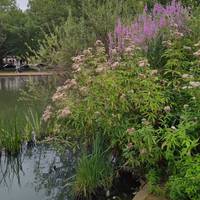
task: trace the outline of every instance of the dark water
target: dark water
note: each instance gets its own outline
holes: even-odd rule
[[[39,145],[32,149],[26,150],[20,155],[16,158],[9,158],[4,155],[1,156],[0,169],[0,199],[3,200],[66,200],[70,199],[70,179],[69,179],[72,175],[74,170],[73,167],[75,165],[71,151],[66,151],[63,153],[59,153],[51,147],[46,145]]]
[[[66,151],[62,154],[55,150],[52,146],[42,145],[37,145],[32,149],[27,149],[25,145],[24,145],[22,153],[17,157],[8,157],[0,152],[0,200],[66,200],[70,199],[70,190],[68,178],[72,176],[74,164],[73,156],[70,151]],[[21,77],[4,78],[0,77],[0,118],[3,122],[12,121],[15,117],[21,123],[20,126],[23,126],[24,120],[24,115],[28,110],[26,103],[18,101],[20,90],[30,81],[39,81],[41,78],[34,77],[34,79],[30,77],[23,78]],[[47,84],[47,82],[41,82],[41,84]]]
[[[21,76],[23,77],[0,77],[0,120],[4,120],[7,121],[11,120],[15,117],[22,121],[23,116],[25,116],[25,114],[29,108],[29,105],[27,105],[27,102],[19,101],[19,97],[21,89],[22,89],[29,83],[38,83],[38,82],[45,86],[45,84],[48,88],[48,77],[35,77],[37,76],[31,77],[25,77]],[[37,102],[37,109],[35,104],[34,110],[38,110],[40,106],[39,106]],[[41,96],[41,100],[45,98]]]

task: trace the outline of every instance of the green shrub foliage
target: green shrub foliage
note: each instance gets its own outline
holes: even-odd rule
[[[98,39],[92,48],[85,49],[78,55],[72,58],[71,77],[62,86],[58,87],[52,98],[52,103],[44,112],[43,119],[51,128],[53,133],[85,149],[100,135],[106,139],[106,143],[109,147],[106,152],[114,158],[116,167],[126,167],[139,173],[146,174],[151,192],[163,195],[163,191],[168,190],[172,200],[190,199],[195,200],[199,199],[199,179],[188,180],[188,175],[198,177],[200,173],[196,164],[199,152],[200,110],[200,81],[199,77],[200,51],[200,44],[199,37],[194,37],[198,28],[196,24],[200,19],[195,15],[187,19],[188,26],[182,33],[175,29],[171,30],[162,30],[153,41],[149,41],[147,49],[143,49],[129,41],[123,47],[124,52],[119,54],[118,49],[112,49],[112,57],[108,56],[106,46]],[[97,161],[92,156],[84,156],[80,162],[78,174],[86,181],[82,176],[92,163]],[[90,192],[95,190],[90,183],[85,182],[81,190]],[[104,174],[97,180],[91,179],[96,187],[104,183],[101,178],[108,176]],[[96,174],[95,168],[91,168],[90,172]],[[76,144],[78,139],[80,145]]]

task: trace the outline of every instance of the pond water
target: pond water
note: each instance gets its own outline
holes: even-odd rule
[[[1,156],[0,165],[0,199],[3,200],[66,200],[70,199],[70,194],[68,185],[70,181],[69,178],[73,175],[73,170],[74,162],[72,153],[70,151],[66,151],[63,153],[59,153],[54,149],[50,146],[44,145],[39,145],[32,149],[27,149],[23,151],[24,152],[17,157],[9,158],[4,155]]]
[[[21,154],[16,157],[8,157],[3,153],[0,152],[0,200],[63,200],[70,199],[69,191],[67,186],[68,182],[68,178],[72,176],[72,174],[74,163],[73,157],[71,152],[67,150],[63,153],[60,153],[51,146],[40,144],[31,149],[27,149],[26,145],[23,146]],[[30,81],[41,81],[41,84],[48,84],[44,80],[47,78],[35,77],[0,77],[0,120],[4,122],[12,121],[17,117],[18,121],[24,123],[24,118],[25,114],[28,110],[26,103],[18,101],[20,90]]]

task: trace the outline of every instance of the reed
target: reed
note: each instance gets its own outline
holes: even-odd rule
[[[106,154],[104,150],[104,146],[99,137],[97,137],[94,142],[93,147],[92,153],[88,155],[84,154],[79,161],[77,167],[75,180],[73,186],[74,192],[79,198],[83,197],[89,199],[94,195],[98,189],[102,189],[109,188],[112,182],[113,172],[112,168],[110,164],[106,158]]]

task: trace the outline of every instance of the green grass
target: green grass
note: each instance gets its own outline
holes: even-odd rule
[[[11,122],[1,121],[0,122],[0,151],[4,149],[5,149],[8,154],[15,154],[19,152],[20,150],[22,139],[23,138],[20,132],[17,128],[17,123],[13,121],[11,125]]]
[[[18,102],[19,92],[15,91],[12,91],[0,90],[0,108],[1,106],[0,113],[0,151],[3,150],[10,154],[15,154],[20,151],[20,148],[23,141],[32,139],[31,138],[31,134],[33,130],[36,134],[40,134],[41,130],[41,126],[39,110],[39,106],[36,106],[31,108],[23,102]]]
[[[94,143],[93,150],[92,154],[86,155],[84,154],[79,161],[77,166],[75,182],[74,181],[73,187],[75,195],[79,196],[83,196],[90,199],[93,194],[95,194],[96,189],[102,188],[109,188],[112,182],[113,172],[112,168],[110,164],[106,158],[106,155],[102,148],[103,144],[100,141],[98,136]]]

